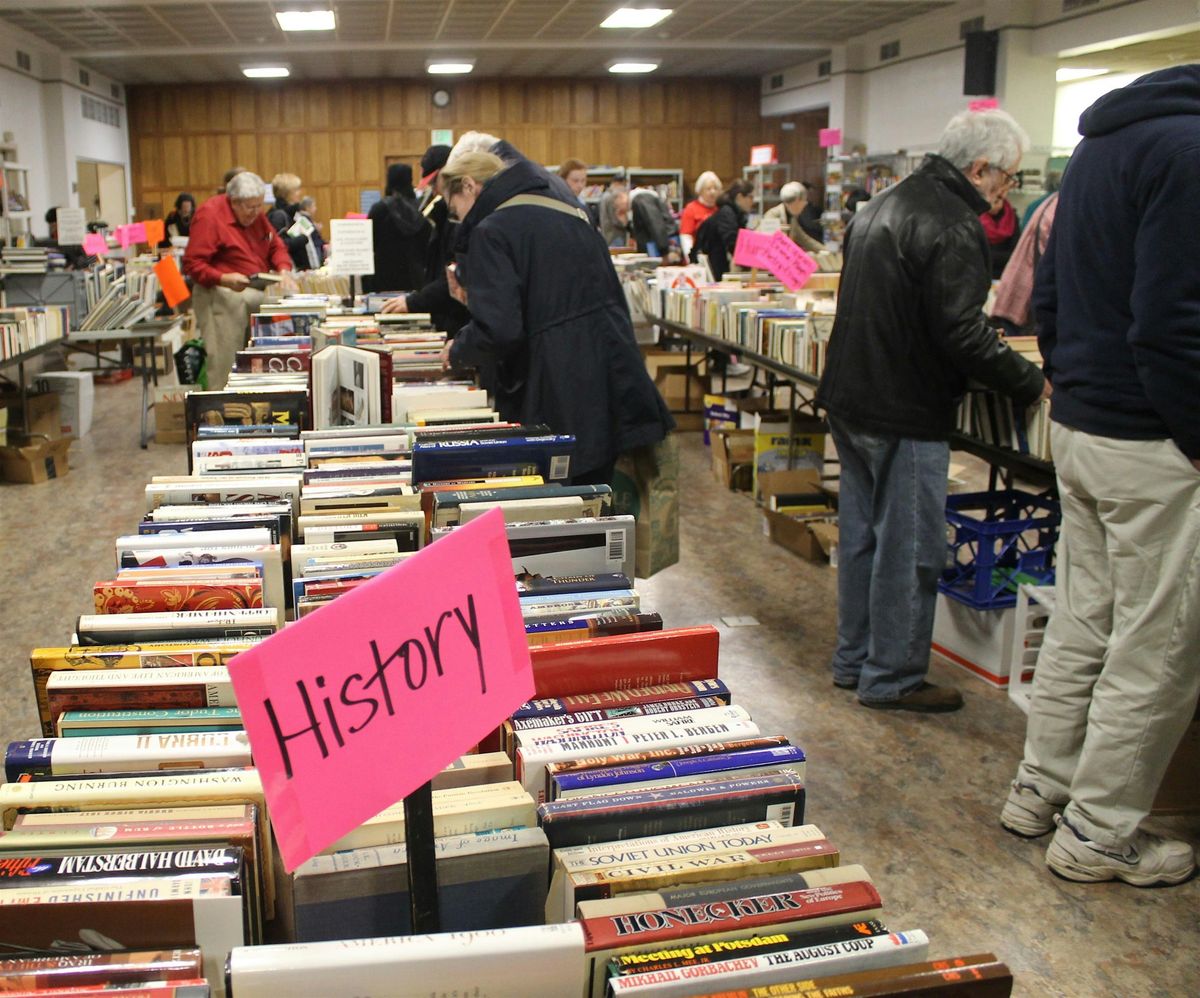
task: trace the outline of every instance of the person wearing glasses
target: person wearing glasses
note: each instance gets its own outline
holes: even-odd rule
[[[926,681],[938,581],[946,556],[945,508],[950,434],[969,378],[1011,396],[1019,405],[1028,406],[1050,391],[1040,370],[1004,344],[982,314],[992,278],[988,244],[978,217],[1007,189],[1029,144],[1028,136],[1007,112],[964,112],[950,119],[935,154],[928,155],[912,175],[863,204],[847,227],[837,312],[816,401],[826,412],[840,462],[838,605],[837,643],[832,662],[834,686],[854,691],[864,707],[928,712],[953,711],[964,704],[960,692]]]
[[[1019,185],[1019,177],[997,167],[998,172],[1004,175],[1005,186],[992,199],[987,210],[981,213],[979,217],[989,244],[992,278],[999,280],[1020,238],[1021,228],[1016,210],[1007,198],[1008,191]]]

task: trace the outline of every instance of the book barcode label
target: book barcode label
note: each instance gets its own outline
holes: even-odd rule
[[[606,531],[607,543],[607,559],[609,564],[622,565],[625,559],[625,531],[620,529]]]
[[[566,479],[569,474],[570,455],[559,455],[551,457],[549,469],[549,480],[555,480]]]
[[[791,802],[769,806],[765,816],[765,820],[776,820],[786,827],[790,827],[794,825],[795,804]]]

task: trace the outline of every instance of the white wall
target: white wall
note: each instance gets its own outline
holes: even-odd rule
[[[1055,149],[1066,151],[1074,148],[1081,138],[1078,132],[1078,119],[1084,110],[1106,93],[1126,85],[1143,74],[1117,74],[1061,84],[1057,88],[1053,137]]]
[[[35,236],[49,235],[42,216],[50,206],[78,206],[76,159],[95,160],[123,165],[126,173],[127,197],[131,198],[131,177],[127,115],[124,103],[124,87],[120,88],[121,98],[113,99],[111,87],[115,81],[89,70],[89,86],[81,85],[78,64],[48,49],[43,42],[20,30],[6,25],[0,44],[0,133],[11,132],[22,164],[30,168],[29,178]],[[85,94],[119,107],[120,127],[84,118],[82,100]],[[17,49],[32,56],[32,68],[27,71],[18,68]]]
[[[961,48],[882,68],[864,75],[864,134],[860,138],[870,153],[892,152],[903,149],[912,152],[925,152],[934,149],[947,122],[954,114],[966,109],[970,99],[962,95],[963,55]]]

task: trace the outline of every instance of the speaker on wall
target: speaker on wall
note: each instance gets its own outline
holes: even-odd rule
[[[999,38],[999,30],[969,32],[965,36],[964,78],[963,94],[971,96],[992,96],[995,92]]]

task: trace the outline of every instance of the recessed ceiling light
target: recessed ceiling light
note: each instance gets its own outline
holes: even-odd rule
[[[1111,71],[1106,68],[1084,68],[1062,67],[1057,69],[1056,74],[1056,82],[1071,82],[1103,75]]]
[[[315,10],[280,11],[274,15],[281,29],[289,32],[312,31],[330,31],[335,29],[336,25],[334,10],[321,9]]]
[[[242,71],[243,75],[252,79],[284,78],[290,76],[290,69],[286,66],[243,66]]]
[[[618,29],[641,29],[653,26],[664,20],[672,14],[674,10],[661,8],[632,8],[624,7],[615,11],[600,24],[601,28]]]
[[[608,69],[610,73],[623,74],[641,74],[653,72],[658,68],[659,62],[623,61],[621,62],[615,62],[609,65]]]
[[[473,60],[459,59],[448,59],[436,61],[430,61],[426,63],[427,73],[434,75],[460,75],[472,72],[474,65]]]

